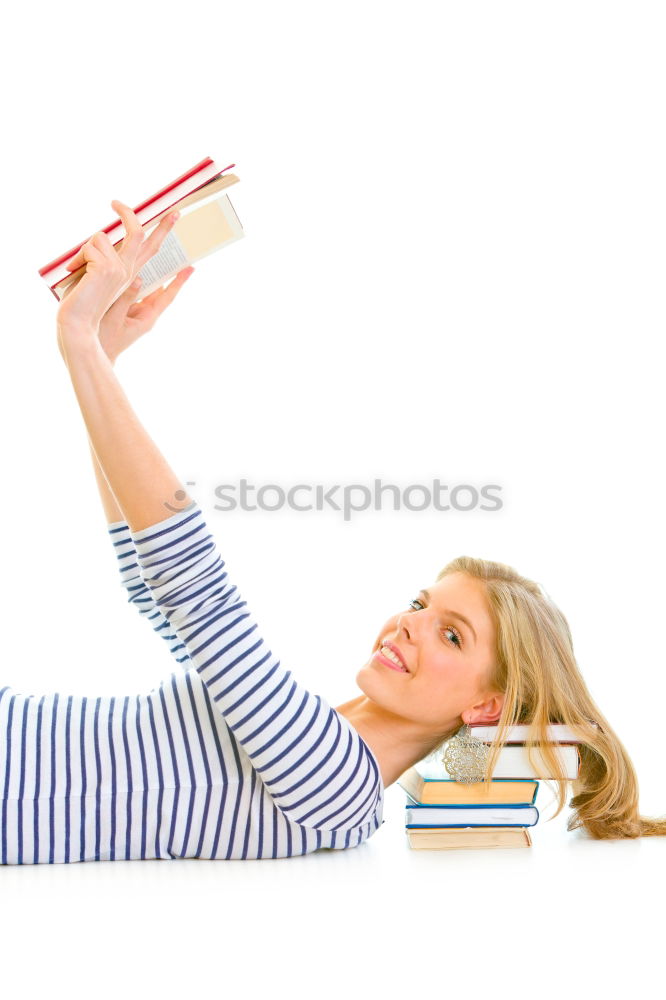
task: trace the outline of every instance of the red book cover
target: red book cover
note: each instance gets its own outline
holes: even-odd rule
[[[211,158],[207,157],[189,170],[134,208],[134,211],[142,225],[146,225],[159,214],[167,210],[185,197],[232,168],[234,163],[220,170]],[[86,239],[48,264],[39,269],[39,275],[46,280],[57,299],[58,297],[53,287],[70,274],[64,265],[74,256],[93,234],[91,233]],[[115,246],[125,236],[121,218],[117,218],[102,230],[98,229],[94,232],[102,231],[108,234]]]

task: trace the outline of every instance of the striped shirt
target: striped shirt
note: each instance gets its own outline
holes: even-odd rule
[[[194,501],[187,510],[134,533],[124,520],[108,525],[128,599],[168,646],[180,668],[149,694],[123,697],[35,696],[0,687],[0,845],[2,865],[140,859],[255,859],[292,857],[323,849],[345,849],[359,845],[381,826],[385,790],[376,758],[352,725],[325,701],[300,685],[263,641],[245,601],[230,581],[199,507]]]

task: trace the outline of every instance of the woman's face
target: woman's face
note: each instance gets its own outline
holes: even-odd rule
[[[390,618],[381,628],[373,647],[373,654],[355,678],[361,690],[384,709],[432,729],[435,734],[446,730],[465,714],[464,722],[489,723],[499,718],[502,702],[501,696],[489,706],[477,707],[498,693],[491,690],[488,683],[495,660],[495,631],[483,584],[465,573],[457,572],[446,576],[428,588],[427,597],[423,591],[415,595],[411,606]],[[407,673],[393,668],[376,655],[385,639],[393,643],[407,668]],[[466,711],[476,706],[476,712]]]

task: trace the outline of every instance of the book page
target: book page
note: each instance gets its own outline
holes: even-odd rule
[[[239,235],[238,228],[232,228],[232,217],[229,211],[230,205],[228,197],[224,196],[181,217],[174,227],[183,246],[191,262],[206,255]]]
[[[187,265],[190,261],[184,247],[173,230],[167,234],[163,241],[159,251],[145,263],[139,274],[142,280],[142,285],[138,293],[141,298],[146,295],[153,285],[161,284],[167,281],[169,277]]]
[[[182,268],[210,254],[243,236],[243,230],[228,197],[224,195],[181,216],[165,238],[159,250],[143,267],[139,273],[143,283],[136,298],[143,298],[160,285],[165,283]]]

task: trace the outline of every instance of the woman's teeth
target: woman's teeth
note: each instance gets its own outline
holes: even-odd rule
[[[402,670],[406,672],[405,669],[400,660],[391,650],[384,646],[382,646],[380,651],[385,657],[389,659],[393,662]]]

